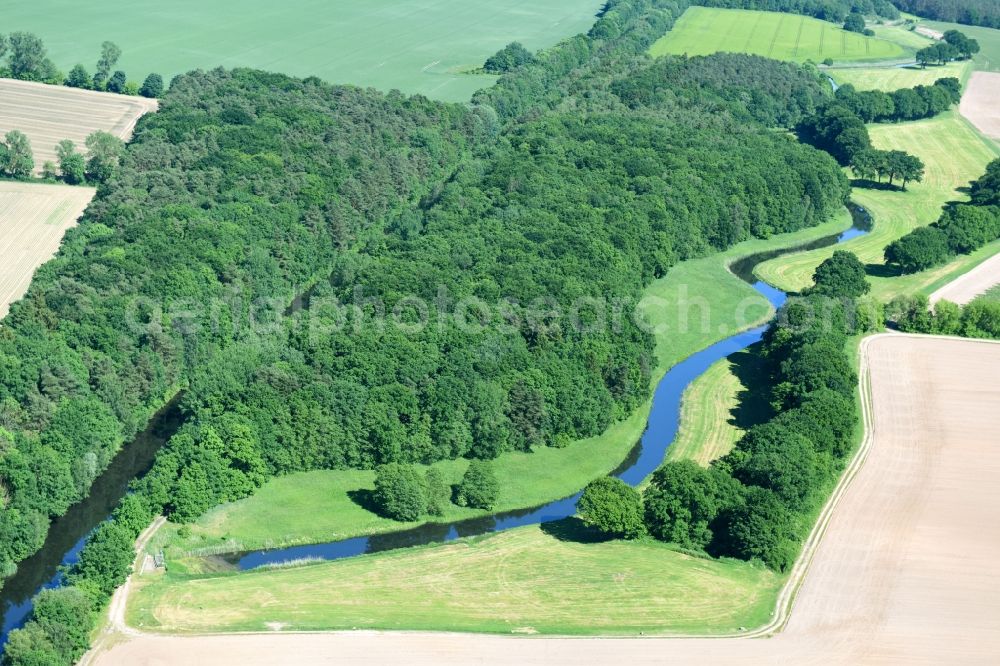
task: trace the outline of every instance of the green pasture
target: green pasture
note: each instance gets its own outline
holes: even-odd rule
[[[890,59],[906,59],[912,52],[893,42],[875,37],[869,37],[845,31],[838,25],[809,17],[785,13],[706,8],[696,6],[686,10],[672,30],[653,44],[649,52],[655,56],[670,54],[705,55],[721,51],[750,53],[783,60],[820,62],[827,58],[837,61],[872,61]]]
[[[395,629],[554,634],[729,633],[767,623],[784,577],[744,561],[703,559],[682,554],[656,542],[588,542],[590,536],[572,519],[444,544],[295,567],[207,577],[188,577],[171,573],[138,578],[126,610],[129,626],[169,633],[343,629]]]
[[[905,67],[867,68],[834,68],[827,71],[840,85],[850,84],[859,90],[877,90],[890,91],[920,85],[933,85],[939,78],[952,77],[957,78],[964,83],[968,78],[973,68],[973,61],[951,62],[944,66],[930,66],[924,69],[916,65]]]
[[[886,245],[917,227],[929,224],[937,219],[945,202],[966,200],[966,195],[960,190],[982,174],[987,163],[998,155],[996,146],[983,138],[953,110],[934,118],[915,122],[871,125],[868,129],[877,148],[903,150],[919,156],[927,166],[923,182],[909,184],[907,191],[855,188],[853,199],[869,210],[874,220],[874,228],[870,234],[852,240],[836,248],[854,252],[868,267],[875,298],[885,301],[901,293],[930,292],[972,268],[997,250],[998,242],[969,255],[959,257],[947,265],[900,277],[884,265],[883,252]],[[784,290],[799,291],[810,284],[815,267],[834,252],[834,248],[830,247],[783,257],[757,266],[758,277]]]
[[[487,57],[515,39],[533,50],[552,45],[561,39],[590,29],[603,3],[599,0],[549,0],[541,3],[522,0],[462,0],[366,0],[362,1],[290,0],[281,3],[264,0],[174,0],[168,3],[146,0],[69,3],[58,0],[10,3],[3,8],[3,32],[30,31],[42,37],[55,64],[64,71],[81,62],[93,70],[103,40],[115,41],[124,51],[118,67],[138,82],[154,70],[167,78],[194,69],[250,67],[300,76],[315,75],[330,82],[399,90],[445,100],[466,101],[475,90],[492,84],[494,77],[462,73],[480,67]]]

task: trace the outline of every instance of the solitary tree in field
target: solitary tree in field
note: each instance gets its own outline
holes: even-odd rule
[[[69,184],[77,184],[82,183],[85,179],[86,167],[84,157],[75,150],[75,145],[73,141],[67,139],[60,142],[56,147],[56,151],[59,162],[59,169],[65,182]]]
[[[152,73],[147,76],[140,89],[139,94],[148,98],[157,98],[161,96],[164,90],[164,83],[160,74]]]
[[[857,33],[864,33],[865,27],[865,21],[863,15],[857,12],[853,12],[848,15],[843,26],[844,30]]]
[[[35,165],[33,154],[28,137],[18,130],[12,130],[6,134],[4,143],[5,149],[3,157],[3,169],[7,175],[16,178],[26,178],[30,177]]]
[[[412,521],[420,517],[427,507],[425,479],[413,465],[390,463],[379,467],[376,471],[374,501],[382,514],[395,520]]]
[[[810,292],[837,298],[843,297],[857,298],[869,292],[871,287],[867,280],[864,264],[853,253],[839,249],[832,256],[821,263],[816,269],[813,276],[814,284]]]
[[[117,62],[121,55],[121,50],[115,43],[108,41],[102,42],[100,58],[97,63],[96,70],[94,77],[94,89],[103,89],[111,71]]]
[[[636,490],[620,479],[612,477],[603,477],[588,484],[577,503],[577,510],[584,523],[612,536],[628,538],[635,538],[643,532],[643,514],[641,497]]]
[[[458,505],[488,510],[493,508],[498,500],[500,488],[491,463],[483,460],[472,460],[458,488],[456,501]]]
[[[117,168],[124,151],[124,142],[112,134],[102,131],[96,131],[87,137],[86,144],[89,154],[86,170],[88,178],[101,183],[107,182]]]

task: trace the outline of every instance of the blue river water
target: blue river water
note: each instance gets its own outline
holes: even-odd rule
[[[16,574],[3,582],[0,592],[0,612],[3,618],[0,633],[0,655],[9,632],[23,625],[32,610],[31,598],[40,591],[61,585],[63,570],[75,563],[94,528],[106,519],[127,491],[128,482],[149,470],[157,451],[182,422],[176,398],[151,420],[149,427],[118,455],[92,486],[90,495],[53,523],[44,546],[38,553],[21,563]],[[310,545],[237,554],[226,558],[243,570],[304,558],[332,560],[405,547],[439,542],[558,520],[574,515],[579,493],[537,507],[448,523],[433,523],[385,534]],[[669,370],[655,389],[652,408],[646,430],[627,458],[612,474],[636,486],[660,465],[677,432],[682,395],[687,386],[718,360],[745,349],[760,340],[766,327],[761,326],[729,337],[689,357]],[[850,204],[855,226],[847,231],[792,248],[759,253],[736,262],[731,268],[736,275],[748,282],[777,308],[784,303],[787,294],[753,278],[753,266],[782,254],[836,244],[867,233],[870,228],[870,219],[864,209]]]

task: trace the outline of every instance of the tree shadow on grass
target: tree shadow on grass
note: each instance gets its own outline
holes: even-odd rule
[[[865,179],[855,178],[850,181],[852,187],[867,189],[899,192],[904,191],[900,185],[896,183],[890,185],[887,181],[885,182],[872,181],[869,179]]]
[[[579,543],[599,543],[612,540],[614,538],[584,524],[580,518],[574,516],[558,520],[540,523],[540,528],[542,532],[561,541]]]
[[[730,355],[728,359],[732,366],[732,371],[744,388],[737,395],[737,404],[731,412],[731,424],[743,430],[765,422],[774,414],[771,407],[770,384],[767,362],[760,355],[761,343],[757,343],[745,350]]]
[[[370,489],[358,489],[347,491],[347,495],[351,501],[360,507],[370,512],[380,516],[385,517],[380,511],[379,507],[374,498],[374,490]]]
[[[866,274],[873,277],[897,277],[903,274],[901,269],[899,266],[883,264],[866,264],[865,267]]]

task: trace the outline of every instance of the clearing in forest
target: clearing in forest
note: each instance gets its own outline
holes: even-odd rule
[[[54,255],[66,230],[73,226],[94,195],[95,189],[60,185],[3,181],[0,185],[0,318],[7,314],[10,304],[26,293],[35,269]]]
[[[157,100],[7,79],[0,79],[0,135],[12,130],[20,130],[28,136],[34,153],[36,172],[40,172],[45,161],[57,162],[55,147],[63,138],[73,140],[79,151],[85,151],[84,143],[87,136],[97,130],[107,131],[125,140],[129,139],[139,117],[157,109]]]
[[[776,59],[798,61],[812,60],[818,62],[828,58],[838,61],[859,61],[906,58],[907,53],[900,45],[886,40],[845,31],[835,24],[808,17],[785,13],[691,7],[685,11],[672,30],[653,44],[649,52],[655,56],[670,54],[705,55],[721,51],[751,53]]]

